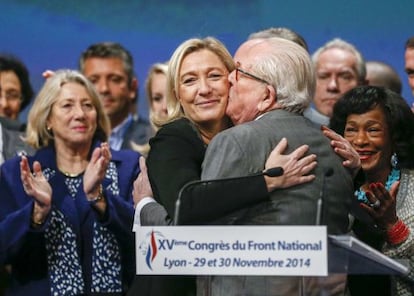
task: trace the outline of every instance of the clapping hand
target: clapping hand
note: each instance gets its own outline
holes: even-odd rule
[[[93,152],[90,160],[86,168],[83,179],[84,192],[87,194],[87,198],[91,198],[96,197],[99,193],[99,189],[105,176],[107,168],[111,159],[111,155],[108,143],[102,143],[100,147],[95,148]]]
[[[28,160],[26,156],[22,156],[20,163],[20,171],[21,179],[25,193],[35,198],[34,199],[33,219],[38,223],[43,222],[50,211],[51,207],[52,199],[52,189],[49,183],[46,179],[42,172],[41,165],[37,160],[33,164],[33,172],[31,171]]]
[[[360,206],[369,213],[379,227],[383,229],[388,229],[394,225],[397,222],[398,218],[396,214],[396,198],[400,182],[399,181],[392,184],[389,192],[382,183],[374,183],[370,184],[369,188],[370,190],[366,192],[366,195],[370,203],[370,204],[361,203]]]

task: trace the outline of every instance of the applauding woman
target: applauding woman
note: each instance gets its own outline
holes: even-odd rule
[[[414,115],[405,101],[397,94],[387,89],[369,86],[362,86],[349,91],[336,103],[330,124],[331,128],[348,140],[360,156],[362,167],[365,174],[365,181],[355,193],[355,197],[360,203],[360,207],[369,215],[357,217],[354,226],[355,233],[363,240],[373,245],[392,258],[410,260],[410,266],[414,263],[414,155]],[[384,281],[376,281],[370,286],[365,278],[363,283],[357,286],[365,291],[352,291],[352,295],[357,292],[362,295],[366,293],[374,295],[373,289]],[[397,293],[391,295],[412,295],[409,285],[398,279],[396,284]],[[379,291],[383,296],[384,290]]]
[[[1,167],[0,184],[0,219],[4,229],[0,243],[2,263],[11,264],[11,280],[9,291],[11,295],[110,295],[123,295],[135,271],[134,258],[134,239],[131,231],[133,214],[132,183],[139,173],[138,153],[130,151],[111,151],[106,142],[110,128],[108,120],[103,111],[98,95],[93,86],[85,77],[76,71],[62,70],[54,73],[47,81],[38,95],[29,114],[26,138],[26,142],[38,150],[32,157],[15,158],[5,162]]]

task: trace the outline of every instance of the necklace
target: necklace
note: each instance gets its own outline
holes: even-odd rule
[[[393,168],[392,169],[390,173],[387,178],[387,180],[385,186],[386,190],[389,191],[393,183],[399,180],[400,178],[400,170]],[[359,202],[363,202],[369,204],[369,201],[366,195],[365,191],[362,190],[362,187],[361,187],[357,190],[356,190],[354,194],[357,198]]]
[[[75,174],[71,173],[60,170],[59,170],[61,173],[67,177],[72,178],[76,178],[83,174],[84,172],[83,170],[82,172]]]

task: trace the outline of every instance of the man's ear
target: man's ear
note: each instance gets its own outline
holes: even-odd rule
[[[134,78],[132,78],[129,89],[129,97],[131,100],[131,102],[135,102],[134,101],[137,96],[139,84],[138,80],[135,76]]]
[[[277,100],[276,91],[274,87],[270,85],[266,85],[266,96],[259,102],[258,106],[258,110],[261,112],[266,112],[270,110],[276,104]]]

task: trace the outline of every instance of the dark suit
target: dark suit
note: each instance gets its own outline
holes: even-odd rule
[[[2,150],[3,152],[3,156],[5,160],[9,159],[15,156],[20,152],[24,151],[27,154],[32,154],[34,151],[34,149],[26,144],[21,138],[24,135],[21,132],[7,129],[0,125],[0,127],[2,130],[2,137],[3,145]]]
[[[125,133],[121,148],[122,149],[131,149],[131,142],[142,145],[148,143],[149,139],[153,136],[153,131],[151,126],[149,122],[140,117],[137,119],[133,119],[127,129]]]
[[[164,208],[160,207],[155,213],[149,211],[149,217],[153,216],[160,220],[159,224],[167,224],[174,212],[174,207],[180,188],[186,183],[193,180],[199,180],[201,173],[201,164],[203,160],[205,151],[205,146],[191,123],[185,119],[180,119],[164,126],[158,132],[155,137],[150,140],[151,148],[147,160],[148,173],[155,198],[158,202],[162,203],[167,210],[170,216],[166,216]],[[182,296],[186,296],[195,295],[195,277],[173,276],[137,276],[128,295],[133,296],[143,295],[148,296]],[[147,205],[144,209],[149,210]]]
[[[0,116],[0,125],[9,130],[20,131],[24,131],[26,126],[27,125],[23,124],[17,120],[14,120],[6,117]]]
[[[335,153],[331,147],[329,141],[315,125],[302,116],[281,110],[275,110],[267,113],[257,120],[240,125],[219,133],[210,144],[203,164],[202,179],[234,177],[252,173],[262,168],[269,154],[282,137],[286,137],[288,142],[288,153],[303,144],[310,145],[309,153],[316,153],[318,165],[315,171],[316,179],[312,182],[285,189],[275,190],[270,195],[270,199],[234,215],[231,219],[232,223],[250,225],[314,225],[316,220],[317,206],[317,199],[319,198],[325,173],[329,169],[333,170],[333,174],[326,178],[324,193],[324,207],[322,224],[327,224],[329,233],[337,234],[346,232],[348,224],[348,216],[349,208],[353,194],[353,181],[351,176],[343,166],[342,161]],[[266,295],[289,295],[294,279],[289,283],[285,285],[290,279],[286,277],[212,277],[212,295]]]

